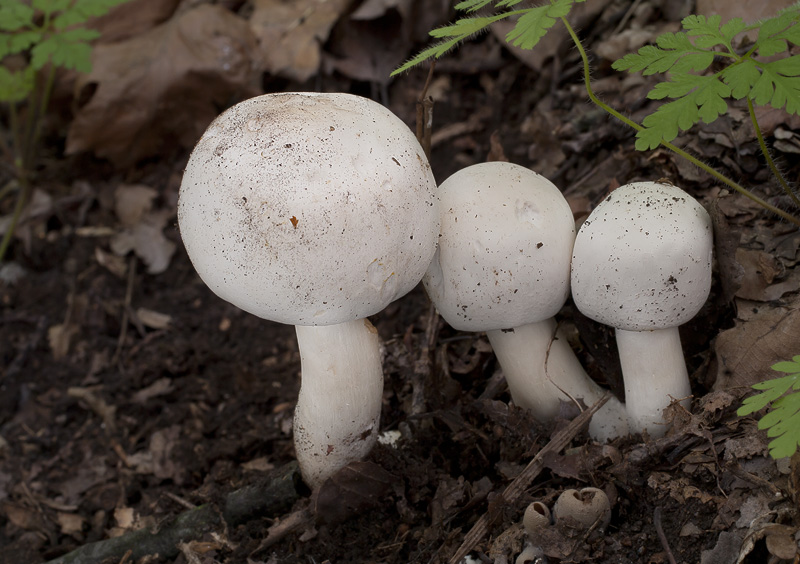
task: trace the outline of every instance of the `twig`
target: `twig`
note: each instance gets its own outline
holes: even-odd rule
[[[653,518],[655,528],[660,541],[666,553],[667,558],[670,564],[677,564],[674,556],[671,550],[667,539],[662,527],[661,518],[661,507],[656,507]]]
[[[420,415],[426,410],[425,392],[425,384],[429,381],[431,374],[431,356],[430,352],[434,347],[438,325],[439,316],[432,301],[428,310],[424,340],[418,358],[415,362],[413,374],[411,412],[412,415]]]
[[[127,336],[128,325],[129,321],[129,313],[131,310],[132,297],[136,271],[136,258],[135,255],[130,258],[129,263],[128,279],[126,288],[125,301],[122,308],[121,328],[115,352],[113,356],[112,363],[116,363],[119,359]]]
[[[432,118],[433,112],[433,99],[427,94],[433,75],[435,67],[435,59],[431,63],[426,81],[416,103],[416,135],[419,142],[422,146],[427,158],[430,159],[431,153]]]
[[[506,503],[511,504],[519,498],[543,469],[545,456],[558,453],[583,429],[588,425],[593,414],[597,412],[612,396],[607,391],[598,401],[570,422],[568,426],[556,434],[545,447],[540,450],[527,466],[506,488],[501,495]],[[478,520],[467,534],[459,548],[449,561],[449,564],[458,564],[483,537],[488,531],[490,520],[488,513],[484,513]]]
[[[47,564],[99,564],[109,559],[117,561],[126,557],[135,562],[148,555],[159,554],[161,558],[174,558],[180,551],[178,544],[202,537],[207,532],[230,526],[236,526],[258,517],[278,514],[288,510],[298,498],[301,481],[297,463],[291,462],[278,469],[262,482],[234,491],[226,497],[222,510],[211,504],[206,504],[180,514],[154,532],[149,529],[136,530],[118,537],[87,544],[67,554],[48,562]]]

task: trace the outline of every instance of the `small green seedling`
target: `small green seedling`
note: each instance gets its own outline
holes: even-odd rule
[[[719,16],[689,16],[682,21],[683,32],[664,34],[657,38],[656,45],[649,45],[614,62],[615,70],[641,71],[646,75],[669,72],[669,79],[655,86],[647,96],[652,99],[669,99],[639,124],[603,102],[595,95],[591,87],[589,60],[579,38],[567,19],[573,5],[586,0],[552,0],[540,6],[513,9],[524,0],[465,0],[455,4],[455,9],[468,14],[450,25],[432,30],[429,35],[440,41],[422,51],[391,74],[397,74],[432,58],[439,58],[461,42],[486,29],[495,22],[508,18],[516,18],[516,24],[506,36],[507,42],[524,49],[533,49],[559,20],[568,32],[583,62],[585,88],[593,103],[637,131],[636,149],[653,149],[661,145],[689,161],[723,183],[788,221],[800,226],[800,219],[774,206],[672,143],[680,131],[687,130],[700,121],[710,123],[727,112],[729,100],[746,99],[751,119],[765,160],[785,191],[800,208],[800,202],[773,162],[756,119],[753,104],[771,106],[791,114],[800,113],[800,55],[792,55],[774,60],[776,55],[789,54],[790,45],[800,45],[800,1],[775,16],[749,26],[737,18],[722,24]],[[491,4],[499,12],[487,15],[473,15]]]
[[[752,386],[755,390],[763,390],[759,394],[746,398],[736,413],[740,416],[746,416],[758,411],[771,404],[771,410],[759,420],[758,429],[767,429],[767,436],[774,439],[769,443],[770,456],[775,459],[790,457],[795,453],[800,443],[800,355],[796,355],[791,361],[778,362],[770,367],[774,370],[788,375],[757,383]],[[791,389],[792,393],[783,395]]]
[[[7,104],[11,147],[0,137],[0,147],[11,156],[16,177],[13,183],[0,189],[0,197],[17,190],[17,197],[11,224],[0,243],[0,261],[4,255],[23,208],[30,195],[31,187],[30,173],[36,160],[43,116],[47,110],[57,68],[87,72],[91,70],[91,41],[99,37],[101,33],[83,26],[89,19],[107,13],[109,9],[129,0],[0,0],[0,102]],[[3,64],[8,56],[18,56],[10,65]]]

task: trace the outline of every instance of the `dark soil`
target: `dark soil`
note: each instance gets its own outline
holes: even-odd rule
[[[140,527],[155,528],[192,506],[221,503],[229,493],[267,477],[293,460],[291,417],[299,386],[299,358],[293,328],[258,319],[216,298],[196,275],[182,247],[175,219],[164,232],[179,247],[165,273],[151,276],[132,254],[127,259],[128,273],[117,276],[98,262],[96,249],[108,250],[110,234],[85,228],[117,227],[112,194],[120,183],[151,185],[160,192],[156,206],[173,207],[187,153],[149,160],[122,172],[87,155],[61,159],[56,135],[48,144],[36,182],[55,198],[51,212],[28,223],[27,237],[16,241],[7,257],[25,270],[15,283],[0,283],[0,527],[0,562],[34,564],[56,558],[83,545]],[[470,552],[478,562],[514,561],[522,536],[504,547],[528,502],[538,499],[551,505],[563,489],[595,485],[610,494],[614,513],[608,530],[563,537],[555,562],[666,563],[668,546],[677,562],[698,562],[740,518],[739,506],[757,492],[786,499],[795,494],[786,476],[764,481],[773,462],[763,457],[763,436],[749,452],[745,443],[756,436],[754,422],[734,416],[744,390],[711,394],[716,372],[713,342],[719,332],[732,326],[736,311],[726,303],[718,280],[707,305],[682,334],[696,399],[690,414],[677,414],[675,434],[655,443],[632,437],[601,447],[580,434],[563,454],[551,457],[523,498],[504,505],[498,495],[563,424],[543,428],[510,400],[484,335],[458,333],[430,315],[428,300],[420,287],[373,318],[386,347],[382,430],[400,430],[398,447],[378,445],[361,471],[365,491],[356,491],[345,476],[336,498],[269,547],[262,546],[268,530],[292,512],[258,516],[239,526],[206,531],[174,556],[146,562],[259,563],[446,563],[480,515],[492,513],[490,532]],[[504,51],[488,69],[471,70],[465,55],[437,71],[450,82],[435,109],[435,132],[452,125],[475,123],[435,143],[431,163],[439,182],[463,166],[487,160],[493,133],[510,161],[536,168],[547,164],[537,152],[558,145],[566,158],[547,173],[576,202],[591,206],[617,185],[641,179],[671,178],[708,206],[719,192],[707,178],[686,179],[668,153],[635,153],[631,132],[596,112],[578,86],[577,58],[569,52],[559,68],[536,73]],[[609,331],[577,315],[569,303],[560,316],[591,375],[620,393],[619,376]],[[426,78],[421,70],[394,81],[388,89],[388,106],[413,127],[414,103]],[[286,83],[282,89],[313,88],[369,93],[369,84],[323,74],[305,84]],[[412,414],[412,394],[419,360],[430,368],[423,387],[424,411]],[[774,197],[779,191],[763,183],[761,172],[737,168],[726,171]],[[547,107],[559,130],[522,128],[525,119]],[[776,224],[760,211],[736,220],[741,230]],[[140,307],[169,316],[169,324],[155,328],[141,320]],[[735,148],[706,156],[721,168],[738,159]],[[55,353],[59,323],[71,330],[63,356]],[[767,562],[762,539],[745,562]],[[307,505],[309,492],[300,487],[295,511]],[[429,356],[422,352],[431,329],[435,338]],[[659,512],[663,539],[655,527]],[[496,43],[489,35],[478,46]],[[617,105],[631,104],[619,94]],[[784,512],[778,521],[793,523]],[[610,71],[598,68],[598,80]]]

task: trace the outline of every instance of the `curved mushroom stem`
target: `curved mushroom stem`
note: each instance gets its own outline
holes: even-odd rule
[[[376,441],[382,404],[383,378],[380,350],[380,341],[376,330],[367,319],[358,320],[329,326],[295,326],[301,358],[302,381],[294,416],[294,439],[296,454],[304,480],[313,489],[350,462],[361,459],[367,455]]]
[[[631,331],[619,329],[615,331],[626,394],[626,404],[631,432],[638,433],[646,430],[650,437],[657,438],[662,437],[668,429],[661,412],[674,400],[681,400],[683,407],[689,407],[691,390],[677,326],[663,329],[644,331]]]
[[[588,406],[600,399],[604,392],[586,373],[563,335],[559,334],[553,339],[556,329],[556,322],[551,317],[541,322],[524,325],[510,330],[498,330],[488,331],[487,336],[502,367],[514,404],[531,410],[536,418],[543,421],[553,420],[558,413],[560,401],[571,401],[564,391],[575,399],[582,398]],[[603,441],[628,434],[627,418],[624,406],[613,396],[593,417],[588,431],[594,440]]]

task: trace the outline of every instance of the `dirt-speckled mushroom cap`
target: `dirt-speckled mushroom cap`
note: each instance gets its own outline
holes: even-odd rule
[[[441,184],[438,189],[441,211],[441,232],[438,250],[423,280],[426,290],[442,316],[455,329],[469,331],[487,331],[516,327],[550,318],[560,310],[569,293],[570,262],[575,230],[572,212],[559,189],[544,177],[524,167],[506,162],[491,162],[471,166],[456,172]]]
[[[597,206],[580,228],[574,245],[572,271],[572,294],[576,305],[583,314],[603,324],[630,331],[651,330],[677,326],[691,319],[703,305],[710,291],[712,251],[713,246],[711,221],[705,209],[694,199],[678,187],[666,183],[640,182],[619,187]]]
[[[227,110],[210,125],[190,156],[180,189],[178,216],[181,234],[192,263],[204,282],[220,297],[259,317],[294,325],[331,325],[372,315],[412,289],[421,280],[435,250],[439,222],[434,178],[422,149],[408,127],[387,109],[371,100],[347,94],[311,93],[280,93],[251,98]]]

